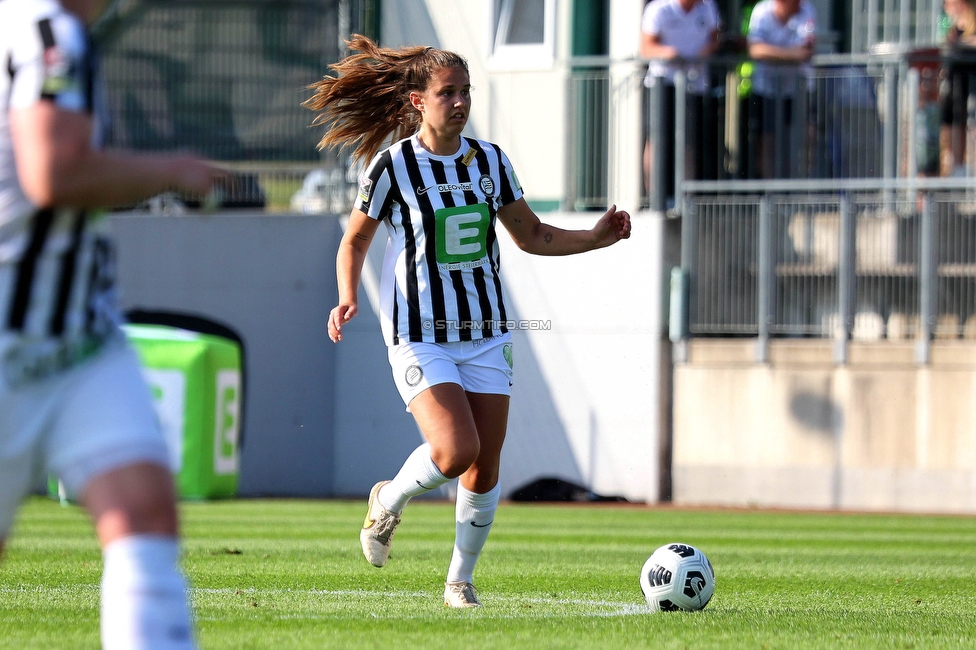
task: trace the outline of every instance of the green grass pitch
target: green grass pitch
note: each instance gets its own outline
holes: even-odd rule
[[[502,504],[475,578],[486,607],[461,612],[443,607],[441,596],[454,533],[453,505],[416,501],[407,508],[387,567],[375,570],[361,556],[357,533],[366,507],[363,501],[241,500],[183,504],[184,567],[189,574],[201,648],[270,648],[276,650],[335,648],[501,649],[546,648],[976,648],[976,518],[737,511],[704,511],[634,506],[557,506]],[[24,504],[0,574],[0,648],[98,648],[97,618],[100,554],[84,513],[38,496]],[[656,547],[675,540],[697,545],[709,556],[717,572],[717,588],[710,606],[698,613],[645,613],[637,579],[641,564]]]

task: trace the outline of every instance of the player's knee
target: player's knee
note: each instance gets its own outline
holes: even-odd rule
[[[476,439],[458,442],[449,449],[443,450],[439,453],[432,453],[432,457],[441,472],[448,478],[454,478],[466,472],[477,459],[480,451],[480,442]]]

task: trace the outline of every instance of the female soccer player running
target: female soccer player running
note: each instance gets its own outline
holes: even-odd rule
[[[209,164],[187,155],[143,155],[94,146],[99,136],[93,60],[85,23],[95,19],[104,2],[97,0],[0,0],[0,8],[0,152],[0,554],[22,497],[50,471],[57,475],[91,515],[105,556],[101,588],[102,642],[105,649],[186,650],[194,646],[185,581],[178,568],[177,511],[166,446],[137,359],[122,337],[112,289],[114,259],[103,221],[93,207],[133,204],[169,189],[203,196],[219,175]]]
[[[371,160],[362,177],[357,198],[336,257],[339,303],[331,312],[327,330],[332,341],[341,342],[343,326],[358,314],[358,287],[366,252],[382,220],[390,235],[381,281],[381,322],[396,385],[427,442],[413,451],[393,480],[378,482],[371,491],[361,538],[364,555],[377,568],[385,565],[402,510],[410,499],[460,476],[456,507],[456,540],[445,586],[444,603],[455,608],[481,606],[471,577],[490,529],[499,498],[499,461],[507,424],[512,373],[512,346],[502,294],[495,223],[499,219],[522,250],[539,255],[567,255],[604,247],[631,236],[630,215],[611,206],[590,231],[567,231],[542,223],[526,203],[510,161],[496,144],[461,136],[472,106],[467,62],[455,53],[429,47],[382,48],[358,34],[348,44],[355,53],[331,67],[338,77],[326,77],[312,86],[316,92],[304,105],[320,113],[313,123],[330,125],[319,146],[355,145],[355,157]],[[377,153],[391,135],[397,142]]]

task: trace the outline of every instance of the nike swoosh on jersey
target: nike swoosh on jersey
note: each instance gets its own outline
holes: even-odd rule
[[[436,189],[437,185],[426,186],[428,187],[418,188],[416,191],[417,196],[422,195],[426,193],[432,189]]]

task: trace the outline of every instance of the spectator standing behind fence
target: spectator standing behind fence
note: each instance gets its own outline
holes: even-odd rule
[[[805,91],[804,81],[808,80],[811,70],[807,63],[815,50],[816,12],[809,0],[761,0],[752,11],[747,39],[749,56],[757,62],[753,69],[750,94],[746,99],[742,117],[747,123],[747,140],[744,149],[746,177],[761,177],[790,176],[789,161],[794,144],[789,139],[794,109],[794,99],[799,92]],[[781,119],[783,130],[776,134],[777,117]]]
[[[946,40],[949,49],[945,74],[940,85],[940,175],[945,176],[966,176],[967,157],[972,158],[972,152],[967,152],[967,124],[969,117],[968,105],[971,97],[976,93],[976,79],[972,78],[976,71],[976,6],[976,0],[945,0],[943,5],[949,24]]]
[[[0,77],[0,376],[0,555],[22,497],[51,471],[91,515],[104,555],[100,595],[102,646],[107,650],[139,648],[189,650],[194,644],[185,579],[180,571],[176,501],[167,448],[137,357],[124,341],[113,291],[114,254],[100,206],[133,204],[170,189],[196,195],[206,194],[219,175],[209,164],[185,154],[153,155],[100,148],[102,116],[96,64],[85,23],[95,20],[104,3],[96,0],[3,0],[0,4],[0,53],[5,71]]]
[[[672,197],[674,193],[675,75],[679,69],[687,73],[687,106],[685,170],[685,178],[701,178],[707,160],[713,164],[717,159],[717,136],[707,137],[702,130],[706,126],[715,127],[714,113],[710,122],[706,113],[711,103],[705,101],[710,88],[707,65],[700,61],[681,65],[681,59],[701,59],[711,56],[718,47],[721,19],[714,0],[653,0],[645,6],[641,24],[640,55],[645,59],[650,59],[645,84],[649,91],[645,98],[644,127],[647,131],[643,159],[644,174],[647,192],[654,194],[655,183],[663,183],[664,197]],[[654,160],[663,160],[663,170],[655,167]],[[664,147],[663,158],[656,155],[658,146]],[[655,142],[655,132],[661,142]]]

